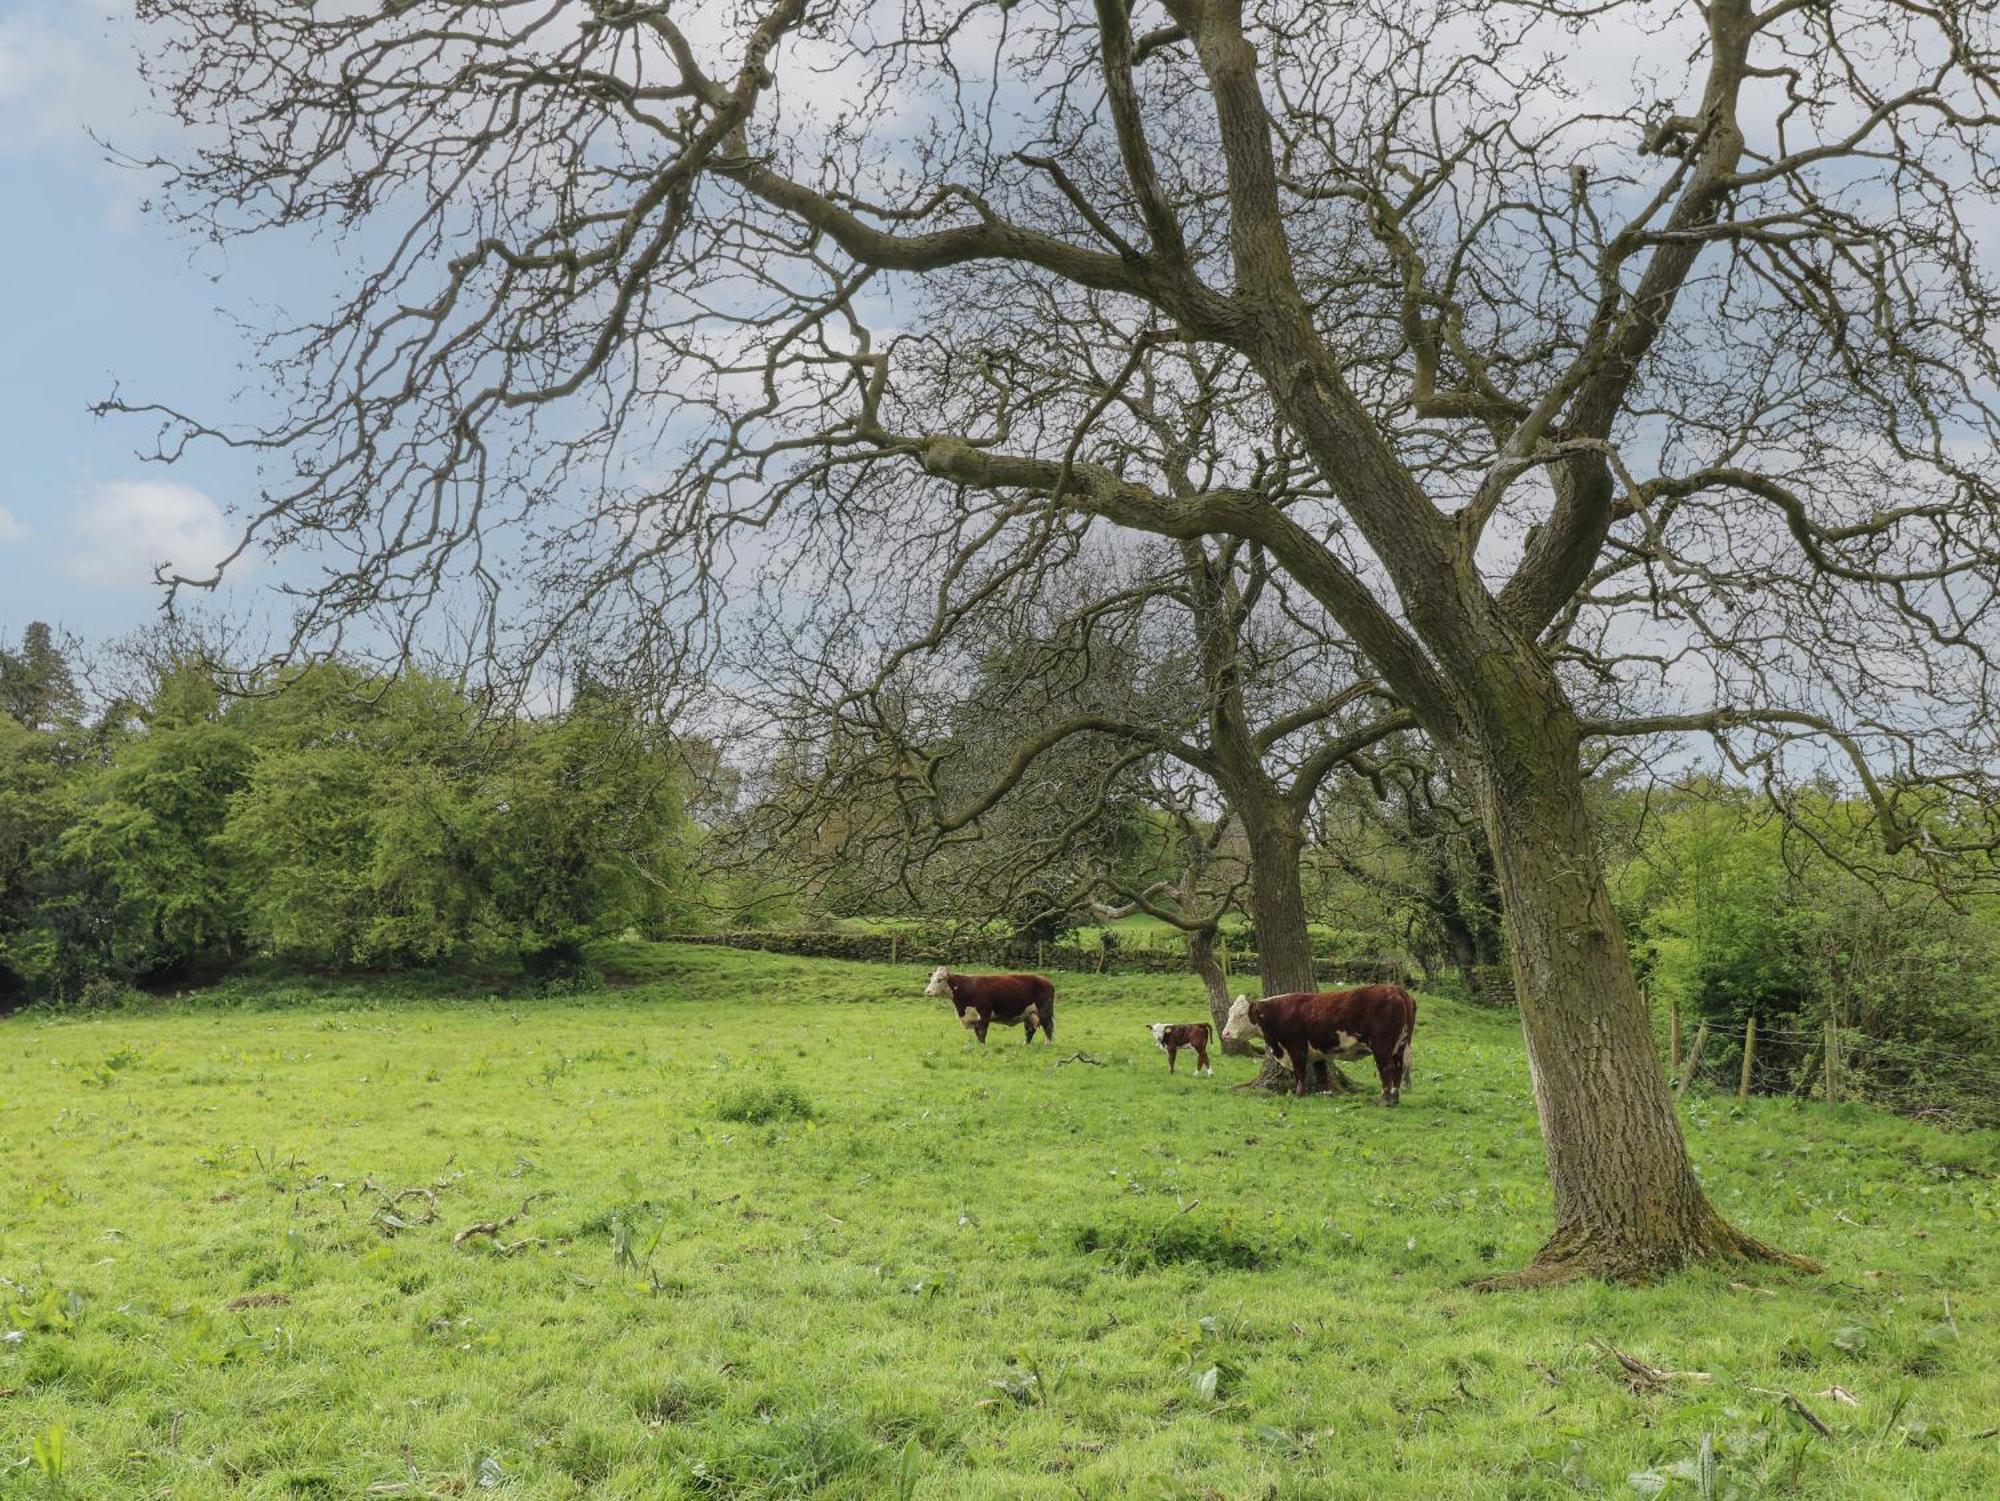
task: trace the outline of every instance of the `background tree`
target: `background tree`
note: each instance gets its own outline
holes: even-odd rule
[[[1205,784],[1219,821],[1233,824],[1248,852],[1250,914],[1266,993],[1314,988],[1315,966],[1301,873],[1308,813],[1327,777],[1387,731],[1369,679],[1356,677],[1344,645],[1304,627],[1259,549],[1226,541],[1130,549],[1113,564],[1097,559],[1045,564],[1025,591],[968,569],[930,603],[923,622],[904,622],[872,596],[868,613],[881,648],[863,654],[860,673],[834,668],[832,652],[792,656],[794,735],[814,741],[833,723],[870,747],[853,765],[871,769],[900,816],[883,827],[912,833],[904,859],[930,859],[936,840],[963,845],[974,835],[1016,869],[1037,869],[1040,859],[1016,840],[995,844],[997,816],[1016,816],[1023,799],[1060,812],[1045,832],[1052,837],[1087,809],[1086,795],[1130,797],[1129,781],[1165,761]],[[767,660],[784,660],[784,642],[760,637],[758,651]]]
[[[76,724],[83,716],[83,702],[64,651],[57,645],[52,629],[41,621],[27,625],[17,651],[0,650],[0,711],[31,732]]]
[[[1321,803],[1314,828],[1318,859],[1359,888],[1370,904],[1401,925],[1401,937],[1430,978],[1443,960],[1456,970],[1470,993],[1480,1000],[1487,975],[1507,961],[1492,857],[1472,797],[1420,738],[1398,734],[1376,754],[1351,757],[1352,776],[1341,780]],[[1496,999],[1511,1003],[1511,988]]]
[[[1698,5],[1492,8],[1192,0],[968,13],[954,6],[743,4],[691,31],[651,4],[541,10],[482,0],[274,16],[248,0],[159,0],[162,97],[204,135],[164,171],[174,211],[220,233],[401,218],[354,295],[273,347],[273,379],[297,406],[267,431],[231,436],[291,462],[249,519],[249,538],[339,538],[325,588],[306,595],[295,639],[320,640],[361,609],[388,603],[411,622],[463,577],[517,660],[576,630],[711,628],[739,527],[776,546],[841,535],[884,471],[945,525],[982,506],[999,548],[1054,516],[1257,544],[1323,608],[1408,715],[1475,786],[1503,903],[1558,1221],[1532,1275],[1646,1275],[1702,1257],[1776,1256],[1714,1213],[1690,1168],[1599,862],[1582,764],[1584,737],[1716,733],[1797,762],[1801,733],[1838,747],[1888,841],[1949,850],[1959,831],[1923,826],[1922,780],[1970,790],[1993,764],[1990,659],[2000,512],[1975,454],[1993,443],[1992,298],[1969,223],[1997,187],[1984,147],[1996,76],[1989,5]],[[1138,377],[1127,340],[1091,348],[1105,322],[1220,364],[1239,397],[1242,466],[1182,495],[1162,473],[1120,468],[1119,415],[1099,392]],[[537,561],[544,608],[518,616],[484,559],[494,503]],[[1257,437],[1292,440],[1313,482],[1277,502],[1248,482]],[[993,349],[984,331],[1009,306],[1040,322],[1032,340]],[[166,454],[211,427],[163,414]],[[1646,37],[1621,91],[1606,53]],[[669,473],[653,462],[661,432],[686,439]],[[1034,289],[1051,287],[1070,316],[1048,323]],[[1075,377],[1044,387],[1034,375],[1058,359]]]
[[[1093,902],[1093,911],[1103,921],[1116,922],[1142,912],[1182,933],[1190,969],[1200,979],[1220,1051],[1247,1056],[1254,1051],[1247,1042],[1222,1036],[1232,1001],[1226,969],[1217,951],[1222,924],[1231,914],[1243,911],[1250,876],[1242,857],[1232,858],[1229,839],[1232,824],[1225,814],[1201,812],[1204,788],[1166,778],[1153,799],[1170,832],[1159,879],[1140,884],[1107,870],[1099,878],[1110,900]],[[1339,1076],[1328,1074],[1322,1065],[1322,1079]]]

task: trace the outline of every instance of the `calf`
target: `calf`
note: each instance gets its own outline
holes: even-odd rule
[[[927,996],[948,998],[964,1026],[973,1031],[981,1044],[985,1043],[989,1025],[995,1020],[1009,1024],[1018,1021],[1024,1023],[1024,1042],[1031,1042],[1038,1025],[1048,1040],[1053,1041],[1054,989],[1048,978],[1033,974],[1010,974],[975,976],[955,975],[942,965],[933,972],[924,992]]]
[[[1295,1094],[1306,1095],[1308,1062],[1323,1058],[1355,1059],[1372,1055],[1381,1079],[1383,1104],[1394,1106],[1410,1076],[1409,1057],[1416,1010],[1414,998],[1399,985],[1371,985],[1337,992],[1287,993],[1255,1001],[1240,995],[1235,1000],[1221,1034],[1231,1041],[1246,1040],[1253,1030],[1261,1032],[1273,1056],[1281,1054],[1289,1059],[1295,1076]]]
[[[1208,1023],[1182,1024],[1153,1023],[1149,1028],[1156,1042],[1168,1056],[1170,1073],[1175,1072],[1177,1053],[1183,1047],[1193,1047],[1197,1056],[1197,1075],[1212,1075],[1207,1049],[1212,1029]]]

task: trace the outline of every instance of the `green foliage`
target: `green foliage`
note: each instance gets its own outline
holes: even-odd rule
[[[47,624],[35,621],[26,628],[17,651],[0,650],[0,715],[30,730],[46,730],[74,726],[81,717],[84,708],[68,663]]]
[[[1749,1232],[1828,1263],[1820,1279],[1736,1267],[1637,1288],[1584,1285],[1492,1296],[1463,1284],[1530,1258],[1549,1225],[1548,1189],[1518,1030],[1510,1018],[1423,997],[1414,1088],[1399,1107],[1234,1091],[1253,1061],[1217,1055],[1215,1081],[1168,1075],[1144,1023],[1201,1011],[1198,985],[1159,976],[1065,976],[1062,1049],[970,1045],[912,968],[626,942],[639,984],[573,1001],[497,1004],[443,976],[432,999],[415,976],[231,980],[182,1007],[0,1021],[0,1334],[0,1495],[41,1501],[34,1442],[60,1424],[73,1497],[435,1496],[648,1501],[706,1496],[996,1501],[1043,1497],[1620,1498],[1644,1475],[1667,1497],[1734,1496],[1849,1501],[2000,1495],[2000,1368],[1988,1348],[2000,1309],[2000,1134],[1949,1135],[1857,1106],[1688,1098],[1689,1148],[1721,1210]],[[814,1122],[722,1123],[712,1106],[733,1083],[778,1075],[827,1108]],[[1709,1374],[1647,1385],[1593,1341],[1663,1370]],[[631,1265],[614,1262],[614,1217]]]
[[[250,940],[260,950],[286,959],[337,964],[423,964],[445,959],[469,941],[478,912],[478,868],[467,803],[477,745],[471,707],[445,683],[409,673],[385,684],[335,664],[295,674],[278,694],[241,703],[237,714],[250,725],[262,752],[255,777],[233,809],[224,838],[244,873],[244,918]]]
[[[1944,1107],[1971,1119],[2000,1123],[2000,910],[1990,897],[1965,901],[1920,866],[1913,854],[1886,855],[1869,810],[1851,799],[1821,790],[1794,799],[1791,823],[1781,821],[1750,793],[1722,784],[1702,781],[1651,804],[1631,856],[1616,872],[1615,893],[1657,994],[1676,996],[1685,1016],[1714,1023],[1720,1048],[1709,1055],[1719,1067],[1735,1067],[1730,1043],[1754,1013],[1760,1033],[1758,1088],[1811,1090],[1820,1079],[1825,1025],[1842,1028],[1851,1088],[1905,1108]]]
[[[57,891],[45,908],[70,974],[79,981],[91,974],[134,975],[174,969],[232,949],[240,927],[228,855],[218,842],[234,799],[250,781],[255,749],[238,729],[212,716],[163,723],[118,745],[110,761],[77,779],[71,822],[54,845]]]
[[[36,733],[7,715],[0,715],[0,1006],[31,991],[46,990],[54,964],[54,946],[41,909],[50,887],[46,856],[71,818],[71,794],[62,762],[61,743],[55,736]]]
[[[225,700],[206,671],[170,662],[131,728],[98,735],[89,758],[72,753],[77,736],[0,718],[0,1000],[23,992],[79,1000],[98,980],[162,979],[220,967],[251,952],[289,963],[348,966],[426,965],[491,953],[517,954],[540,983],[575,986],[584,976],[583,946],[608,932],[662,930],[676,914],[685,872],[685,825],[668,745],[644,729],[630,706],[590,692],[562,719],[486,717],[450,683],[412,671],[386,681],[336,663],[295,672],[253,697]]]

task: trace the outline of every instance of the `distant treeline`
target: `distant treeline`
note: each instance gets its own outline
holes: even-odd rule
[[[412,671],[387,679],[337,664],[302,669],[247,696],[222,694],[211,674],[192,662],[164,664],[142,694],[87,716],[67,665],[42,628],[32,628],[19,650],[0,653],[0,1001],[88,999],[97,988],[200,977],[252,956],[315,965],[420,966],[497,953],[541,976],[581,971],[583,944],[607,932],[686,925],[677,897],[689,834],[670,748],[612,695],[582,688],[560,719],[487,715],[450,683]]]

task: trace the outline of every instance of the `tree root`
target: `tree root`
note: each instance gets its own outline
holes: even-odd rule
[[[1472,1290],[1492,1292],[1531,1290],[1587,1280],[1638,1285],[1655,1282],[1693,1266],[1705,1264],[1755,1263],[1781,1266],[1807,1274],[1820,1274],[1825,1269],[1812,1259],[1775,1248],[1735,1229],[1717,1216],[1701,1232],[1674,1243],[1605,1245],[1601,1238],[1582,1231],[1558,1230],[1525,1268],[1470,1282]]]
[[[1265,1055],[1258,1076],[1233,1087],[1242,1090],[1259,1090],[1289,1094],[1295,1088],[1293,1072],[1286,1060]],[[1357,1092],[1358,1087],[1341,1069],[1329,1062],[1314,1063],[1309,1072],[1310,1094],[1348,1094]]]

